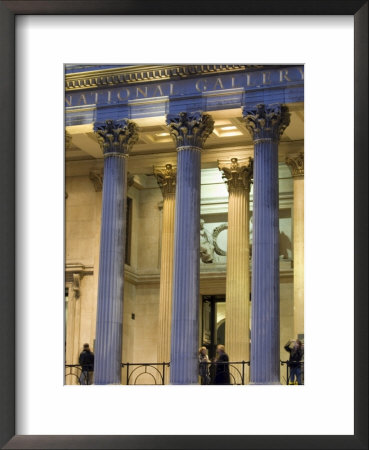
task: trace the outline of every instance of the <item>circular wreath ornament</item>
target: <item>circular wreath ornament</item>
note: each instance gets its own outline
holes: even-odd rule
[[[220,225],[219,226],[214,228],[213,233],[213,242],[214,250],[218,255],[222,256],[226,256],[226,251],[222,250],[219,246],[217,242],[218,237],[222,231],[227,230],[228,228],[228,224],[225,223]]]

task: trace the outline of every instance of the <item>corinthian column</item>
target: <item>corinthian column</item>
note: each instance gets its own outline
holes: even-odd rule
[[[289,166],[291,170],[293,178],[294,199],[293,218],[293,250],[294,272],[294,332],[296,337],[300,334],[304,334],[304,154],[301,152],[298,156],[286,158],[286,162]]]
[[[225,340],[226,350],[232,361],[249,361],[249,301],[250,287],[249,264],[249,194],[253,165],[253,161],[250,157],[246,162],[233,157],[229,163],[219,163],[219,169],[223,171],[223,177],[227,183],[229,192],[228,215],[227,258],[226,299],[226,317]]]
[[[255,109],[250,111],[245,108],[243,112],[246,125],[254,141],[254,171],[253,226],[252,277],[252,315],[251,338],[251,384],[280,384],[280,321],[279,280],[279,212],[278,165],[278,145],[280,137],[289,123],[289,115],[287,107],[279,105],[268,107],[259,104]]]
[[[160,281],[159,318],[159,329],[158,352],[157,362],[170,362],[170,356],[171,317],[172,309],[172,293],[174,236],[175,202],[176,176],[176,168],[171,164],[167,164],[163,167],[154,167],[154,174],[156,175],[158,183],[163,195],[163,209],[162,232],[161,258]]]
[[[137,127],[133,122],[124,119],[118,121],[108,120],[102,123],[95,123],[94,128],[104,155],[104,168],[100,248],[98,298],[96,330],[94,384],[120,384],[121,380],[122,335],[125,246],[126,211],[127,178],[126,161],[130,148],[138,140]]]
[[[171,345],[171,363],[170,380],[171,384],[198,384],[198,363],[197,358],[198,336],[199,272],[200,236],[200,187],[201,153],[205,141],[213,129],[214,122],[210,116],[200,112],[190,113],[183,112],[177,115],[168,115],[166,121],[177,147],[177,176],[175,220],[174,264]]]

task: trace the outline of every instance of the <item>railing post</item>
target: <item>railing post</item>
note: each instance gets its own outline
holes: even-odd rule
[[[162,383],[164,386],[165,382],[165,362],[162,363],[163,368],[162,379]]]
[[[129,364],[127,361],[127,385],[129,385]]]
[[[242,385],[246,384],[244,383],[245,371],[245,362],[243,359],[242,364]]]

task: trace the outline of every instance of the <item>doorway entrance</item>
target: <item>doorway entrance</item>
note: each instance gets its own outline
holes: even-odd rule
[[[215,357],[216,350],[216,346],[220,344],[225,345],[225,328],[226,324],[225,309],[225,303],[226,299],[224,294],[220,295],[206,295],[202,296],[202,346],[205,346],[208,350],[209,359]]]

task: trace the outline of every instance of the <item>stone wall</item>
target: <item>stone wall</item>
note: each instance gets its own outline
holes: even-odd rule
[[[131,363],[156,362],[157,355],[159,297],[161,228],[161,209],[162,195],[154,177],[142,175],[128,190],[128,195],[132,200],[132,227],[130,264],[125,267],[123,339],[122,361]],[[101,192],[96,190],[88,175],[66,177],[66,223],[65,227],[66,245],[65,255],[67,268],[76,265],[80,268],[84,266],[86,274],[81,273],[80,296],[80,318],[79,329],[70,345],[81,350],[83,343],[89,342],[93,349],[95,336],[98,277],[101,205]],[[283,348],[286,341],[293,336],[294,329],[293,318],[293,276],[290,261],[281,266],[280,303],[281,359],[287,359],[288,355]],[[202,265],[200,288],[200,294],[225,294],[225,263],[218,267],[222,271],[218,280],[213,270],[206,265]],[[148,377],[138,377],[137,384],[150,382]],[[281,383],[285,382],[285,365],[281,370]],[[122,382],[126,383],[126,371],[122,369]],[[290,181],[283,180],[283,186],[290,188]],[[289,200],[283,197],[284,205]]]

